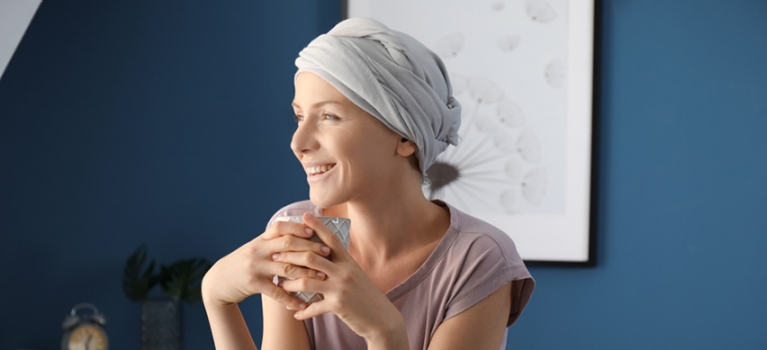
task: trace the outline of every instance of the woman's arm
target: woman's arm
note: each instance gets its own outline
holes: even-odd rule
[[[428,349],[443,349],[447,350],[456,349],[478,349],[495,350],[499,349],[504,335],[511,308],[511,281],[509,283],[468,309],[444,321],[437,329],[432,337]]]
[[[404,320],[398,312],[396,319],[391,324],[393,328],[386,329],[382,328],[380,333],[376,336],[371,337],[367,340],[368,350],[400,350],[409,349],[409,345],[406,326],[405,325]]]
[[[217,304],[211,300],[204,302],[206,313],[207,313],[216,349],[221,350],[226,349],[249,350],[257,350],[243,317],[237,304]]]
[[[236,350],[245,349],[252,350],[256,348],[237,304],[251,295],[258,294],[269,297],[273,300],[297,310],[306,308],[306,304],[298,298],[290,295],[283,289],[273,284],[272,277],[276,275],[293,278],[318,279],[317,272],[297,266],[273,261],[273,255],[284,250],[296,252],[313,252],[323,257],[326,253],[322,252],[322,244],[308,240],[311,235],[301,224],[286,222],[278,222],[268,228],[264,233],[217,261],[204,276],[201,289],[205,308],[208,316],[215,345],[217,350]]]
[[[295,310],[289,310],[283,305],[266,296],[262,296],[263,330],[262,350],[286,349],[307,350],[311,349],[307,332],[305,327],[303,321],[296,320],[293,316]]]

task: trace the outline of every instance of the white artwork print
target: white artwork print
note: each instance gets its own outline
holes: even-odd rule
[[[574,35],[593,36],[593,2],[566,0],[508,0],[504,1],[436,0],[351,0],[348,7],[349,17],[369,17],[377,19],[392,29],[409,34],[426,45],[441,57],[448,71],[453,88],[453,95],[462,105],[462,122],[459,132],[459,147],[450,146],[427,172],[431,182],[424,186],[424,194],[430,199],[443,199],[460,210],[484,220],[507,232],[521,248],[520,252],[526,260],[583,262],[588,259],[588,223],[591,111],[591,53],[582,54],[593,46],[591,37],[585,42],[587,49],[574,46]],[[574,30],[573,11],[579,16],[576,25],[588,24],[587,29]]]

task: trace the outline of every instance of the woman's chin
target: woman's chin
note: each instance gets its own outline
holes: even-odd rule
[[[314,191],[310,191],[310,200],[312,204],[320,208],[329,208],[344,202],[335,196],[324,194],[315,193]]]

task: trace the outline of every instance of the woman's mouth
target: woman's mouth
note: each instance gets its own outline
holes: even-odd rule
[[[337,164],[327,164],[322,166],[306,167],[305,169],[307,173],[307,180],[318,180],[324,177],[324,175],[331,171],[335,166]]]

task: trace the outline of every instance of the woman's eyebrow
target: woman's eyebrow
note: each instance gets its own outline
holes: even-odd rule
[[[342,103],[338,101],[328,100],[324,100],[326,101],[322,101],[318,102],[311,106],[312,109],[318,108],[326,104],[340,104]],[[294,100],[291,105],[296,108],[300,109],[300,107]]]

